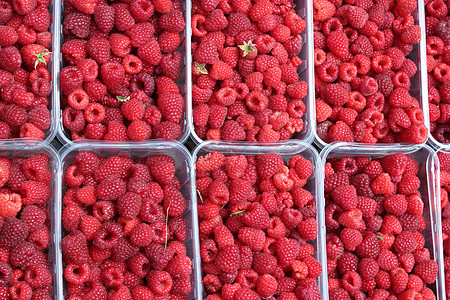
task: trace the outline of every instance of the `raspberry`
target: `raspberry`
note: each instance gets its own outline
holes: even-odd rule
[[[134,193],[128,192],[119,197],[117,201],[117,207],[119,215],[127,219],[132,219],[138,216],[141,206],[141,204],[142,200],[140,195]]]
[[[164,207],[164,211],[170,216],[175,217],[181,215],[184,211],[186,207],[186,203],[184,198],[183,195],[174,187],[168,185],[164,187],[164,197],[163,201]]]
[[[355,251],[356,247],[357,246],[363,241],[363,237],[359,231],[353,229],[345,228],[341,232],[340,236],[341,240],[344,245],[345,249],[349,250],[350,251]]]
[[[425,283],[430,284],[434,282],[436,280],[438,269],[437,263],[433,260],[429,260],[428,262],[423,262],[418,264],[414,270],[415,274],[422,278],[422,279]]]
[[[261,251],[264,245],[265,241],[265,235],[263,231],[261,230],[249,227],[244,227],[239,230],[238,238],[246,245],[250,247],[253,251]]]
[[[29,229],[26,223],[14,217],[8,217],[4,222],[2,227],[0,230],[0,240],[5,247],[11,248],[23,242],[28,235]]]
[[[52,276],[49,270],[43,265],[37,264],[39,265],[30,266],[25,272],[25,282],[34,288],[39,288],[49,286],[52,282]]]
[[[173,93],[166,93],[159,96],[158,99],[158,105],[157,103],[158,108],[161,112],[163,117],[168,121],[176,123],[180,121],[182,117],[184,101],[181,95]]]
[[[27,205],[22,209],[20,217],[21,221],[23,221],[28,227],[30,231],[31,232],[32,232],[44,224],[45,221],[47,216],[44,210],[43,210],[37,206],[33,205]]]
[[[69,95],[73,90],[81,88],[82,84],[83,76],[80,70],[76,67],[69,66],[61,70],[60,79],[61,89],[65,95]]]
[[[394,193],[394,189],[395,187],[391,180],[390,176],[386,173],[382,173],[377,177],[375,179],[371,184],[370,187],[374,194],[377,194],[390,195]]]
[[[407,208],[407,201],[404,195],[397,194],[397,195],[390,196],[386,197],[385,201],[384,202],[384,206],[385,210],[389,213],[391,213],[397,216],[403,215],[406,212]]]
[[[191,273],[191,269],[192,263],[191,259],[187,256],[177,255],[170,261],[165,269],[173,278],[180,278],[178,277],[184,278],[188,277]]]
[[[89,259],[89,255],[87,241],[85,236],[79,231],[73,231],[68,235],[63,238],[61,242],[61,246],[64,254],[63,258],[66,263],[82,264],[87,262]]]
[[[2,218],[15,217],[22,207],[22,199],[20,195],[16,194],[0,194],[0,215]]]
[[[314,14],[314,20],[321,21],[325,20],[331,17],[335,14],[336,10],[336,8],[331,2],[323,0],[317,0],[312,3],[316,11],[317,10]]]
[[[97,218],[90,216],[83,216],[80,223],[80,228],[82,233],[86,236],[87,240],[91,240],[93,239],[96,232],[101,229],[101,223]]]
[[[111,177],[113,178],[108,178],[101,182],[96,189],[96,191],[97,197],[101,200],[117,200],[120,196],[124,194],[126,190],[126,185],[124,181],[118,178]]]
[[[268,153],[267,154],[263,154],[258,156],[257,159],[257,165],[258,173],[261,177],[266,179],[270,178],[277,173],[284,164],[283,160],[280,155]]]

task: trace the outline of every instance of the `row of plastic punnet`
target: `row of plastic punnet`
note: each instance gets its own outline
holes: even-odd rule
[[[209,141],[202,143],[196,147],[193,153],[194,170],[191,174],[193,183],[195,186],[195,163],[199,157],[204,156],[209,153],[218,152],[227,156],[238,155],[253,156],[266,153],[275,153],[281,155],[286,164],[293,155],[300,155],[312,162],[314,169],[313,174],[308,180],[306,184],[303,188],[309,191],[316,201],[317,213],[316,217],[318,222],[319,230],[319,234],[317,239],[311,243],[314,247],[315,251],[314,256],[320,262],[322,266],[326,266],[325,231],[320,229],[325,228],[324,213],[324,201],[322,196],[322,189],[323,185],[321,160],[316,150],[311,145],[301,141],[290,140],[285,143],[258,144],[242,143],[230,143],[214,141]],[[318,285],[321,291],[323,299],[328,299],[327,283],[326,272],[322,272],[322,275],[318,279]],[[203,290],[200,294],[205,296]]]
[[[155,155],[170,155],[175,161],[176,175],[182,186],[181,192],[187,201],[186,209],[183,215],[187,222],[188,236],[185,242],[187,250],[187,254],[193,261],[193,271],[191,280],[192,292],[188,295],[188,299],[200,299],[199,292],[201,289],[201,283],[198,238],[198,228],[195,190],[191,180],[192,172],[192,160],[189,152],[183,145],[177,142],[164,142],[151,141],[144,143],[108,143],[104,142],[82,143],[78,143],[64,146],[59,152],[61,159],[61,176],[74,161],[77,154],[86,151],[92,152],[98,155],[106,158],[112,156],[125,156],[133,159],[147,157]],[[58,269],[61,289],[64,289],[63,294],[57,299],[64,299],[65,293],[65,283],[62,278],[62,262]],[[61,192],[61,200],[67,188],[63,181]],[[61,253],[60,243],[56,243],[56,252]],[[63,229],[60,233],[62,238],[65,234]],[[61,223],[60,215],[58,215],[58,222]]]
[[[67,66],[63,60],[60,49],[64,41],[62,23],[64,19],[64,4],[62,0],[54,0],[54,8],[53,19],[54,23],[53,38],[54,47],[53,54],[56,59],[54,59],[54,83],[55,89],[53,93],[52,101],[58,105],[55,111],[55,124],[54,128],[59,141],[64,144],[68,144],[73,143],[70,133],[63,125],[62,116],[62,108],[60,105],[63,95],[60,88],[59,76],[62,69]],[[190,39],[189,30],[190,32],[190,17],[187,12],[190,12],[190,1],[179,1],[184,4],[186,28],[184,34],[184,40],[182,40],[181,45],[177,51],[181,51],[183,64],[180,78],[176,81],[184,100],[184,115],[180,125],[182,129],[178,141],[182,143],[186,141],[190,134],[190,127],[188,123],[188,116],[191,114],[189,102],[190,103],[191,92],[187,88],[187,82],[189,82],[191,74]],[[92,140],[81,140],[81,142],[92,142]]]
[[[353,143],[345,143],[339,142],[327,145],[321,152],[321,169],[324,170],[326,162],[331,158],[354,157],[368,157],[372,159],[378,158],[397,153],[402,153],[414,159],[418,164],[418,177],[421,183],[420,191],[424,204],[424,210],[423,214],[426,224],[426,228],[421,232],[425,238],[425,247],[429,249],[432,259],[436,260],[439,266],[438,276],[436,282],[430,287],[435,292],[437,299],[441,300],[446,299],[445,288],[442,235],[440,195],[440,182],[439,163],[435,152],[429,145],[404,145],[406,144],[392,145],[383,144],[377,145],[368,145]]]
[[[312,2],[295,0],[295,8],[298,14],[306,20],[306,28],[302,35],[303,48],[299,56],[304,62],[299,71],[300,78],[308,83],[309,90],[305,100],[306,110],[304,120],[304,129],[300,132],[292,138],[311,143],[314,139],[315,144],[321,148],[328,145],[316,135],[314,73],[313,57],[314,53],[313,32],[313,11]],[[62,111],[60,107],[60,101],[62,97],[59,85],[59,76],[61,68],[65,67],[60,50],[63,40],[62,24],[63,18],[63,4],[61,0],[55,0],[52,8],[53,12],[53,23],[52,28],[53,38],[51,67],[53,80],[51,105],[52,119],[52,124],[46,135],[46,139],[49,143],[56,134],[63,144],[72,143],[69,132],[64,127],[62,121]],[[191,135],[194,141],[199,145],[202,141],[195,132],[192,117],[192,78],[191,73],[192,69],[191,42],[191,1],[184,1],[186,23],[185,38],[180,49],[183,56],[184,66],[181,77],[177,82],[184,94],[185,106],[184,118],[182,122],[182,133],[178,141],[182,143]],[[411,93],[419,102],[424,113],[425,124],[429,129],[428,94],[426,60],[426,39],[422,38],[419,44],[414,45],[414,49],[408,57],[416,63],[418,70],[415,76],[411,78]],[[425,38],[425,14],[423,1],[418,1],[418,7],[413,13],[415,24],[419,24],[422,28],[421,35]],[[430,133],[429,140],[432,145],[438,147],[444,146],[433,138]]]
[[[411,85],[410,93],[414,98],[418,100],[423,111],[425,127],[430,128],[429,116],[428,95],[427,73],[426,56],[426,49],[425,12],[424,1],[416,0],[418,4],[416,10],[411,14],[414,18],[415,24],[421,26],[421,39],[419,43],[414,45],[413,49],[407,57],[416,63],[417,71],[415,75],[410,79]],[[315,135],[314,143],[319,147],[323,148],[329,144],[325,142],[317,135],[317,131],[314,131]],[[314,88],[314,79],[309,84],[310,89],[312,89],[313,97],[315,97]],[[429,138],[432,142],[436,142],[430,133],[429,134]],[[315,98],[312,102],[315,110]],[[315,116],[313,122],[317,127]],[[310,68],[314,68],[313,64]]]
[[[102,142],[67,145],[57,153],[53,147],[45,143],[34,141],[6,142],[0,143],[0,156],[13,157],[25,157],[43,153],[49,157],[52,179],[51,186],[52,196],[48,206],[51,216],[51,247],[48,254],[54,278],[53,285],[54,299],[64,299],[65,289],[60,241],[65,234],[61,227],[62,198],[66,188],[62,181],[63,175],[79,152],[91,151],[104,157],[119,155],[136,158],[162,154],[170,155],[175,160],[176,174],[182,185],[182,192],[187,202],[187,208],[184,214],[188,225],[188,237],[186,244],[189,256],[193,259],[192,291],[188,299],[201,299],[204,295],[202,285],[201,264],[199,252],[199,233],[197,215],[197,203],[195,181],[195,162],[199,157],[212,152],[220,152],[227,156],[234,155],[256,155],[266,153],[277,153],[286,160],[295,155],[300,155],[311,161],[314,167],[313,175],[304,187],[313,195],[316,202],[319,233],[317,240],[312,243],[315,249],[315,258],[326,267],[325,225],[324,216],[323,172],[326,161],[331,158],[366,156],[372,158],[377,158],[396,153],[403,153],[417,161],[419,165],[418,176],[422,184],[420,190],[424,203],[424,216],[427,226],[422,233],[426,240],[426,246],[439,265],[438,279],[432,287],[436,293],[437,299],[445,299],[441,220],[439,166],[436,155],[432,148],[426,145],[368,145],[341,143],[332,143],[323,149],[320,156],[309,144],[299,141],[290,141],[280,144],[254,144],[245,143],[233,144],[215,141],[205,142],[195,148],[192,159],[186,148],[178,142],[161,142],[151,141],[146,143],[116,144]],[[328,298],[327,275],[325,267],[318,281],[323,300]]]

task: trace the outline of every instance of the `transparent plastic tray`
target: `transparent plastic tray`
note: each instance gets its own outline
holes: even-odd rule
[[[62,117],[62,108],[60,105],[63,95],[60,89],[59,76],[61,71],[66,65],[63,60],[60,50],[62,45],[64,42],[62,24],[64,17],[64,0],[54,0],[54,7],[53,20],[54,28],[53,32],[54,54],[56,58],[53,66],[54,74],[53,83],[54,81],[55,92],[53,92],[53,102],[58,104],[54,114],[57,115],[57,122],[55,122],[55,129],[58,139],[63,145],[67,144],[74,143],[70,136],[70,132],[64,128]],[[190,132],[190,127],[188,124],[188,117],[190,114],[189,96],[190,92],[187,88],[187,84],[186,83],[190,75],[190,42],[186,37],[190,28],[190,18],[184,11],[185,16],[186,28],[184,32],[184,41],[183,39],[178,50],[182,55],[182,60],[183,64],[180,77],[176,82],[184,99],[184,112],[183,119],[180,125],[181,127],[181,134],[178,140],[180,143],[184,143],[189,136]],[[189,11],[190,1],[182,1],[186,12]],[[80,142],[92,142],[93,140],[84,139]],[[126,143],[138,143],[136,142],[130,141]],[[150,139],[154,140],[162,141],[158,139]]]
[[[61,201],[60,182],[59,169],[60,171],[60,159],[55,149],[50,145],[44,142],[36,140],[16,141],[2,141],[0,144],[0,157],[7,157],[11,159],[17,157],[30,157],[41,153],[47,155],[49,159],[49,167],[52,179],[50,183],[51,197],[47,205],[49,213],[50,225],[50,243],[48,247],[48,261],[53,278],[52,285],[52,298],[56,300],[59,293],[59,284],[60,278],[61,256],[56,249],[60,241],[60,231],[61,231],[59,219],[57,217]]]
[[[59,53],[59,46],[53,37],[56,35],[58,24],[58,20],[54,18],[53,19],[49,29],[52,35],[51,52],[51,56],[50,61],[47,66],[52,79],[51,86],[51,94],[47,96],[49,104],[47,106],[50,112],[50,117],[51,121],[49,129],[44,130],[45,138],[41,141],[44,141],[49,144],[53,140],[57,133],[59,102],[56,96],[59,92],[59,84],[57,80],[58,61]],[[54,16],[58,13],[58,4],[59,0],[53,0],[48,9],[50,13]],[[17,143],[21,143],[21,141],[30,140],[32,141],[36,139],[16,138],[14,139],[8,139],[0,140],[0,142],[17,141]]]
[[[200,299],[197,296],[201,287],[201,280],[197,262],[199,257],[197,215],[195,196],[195,190],[191,181],[192,171],[192,159],[187,149],[181,144],[177,142],[164,142],[151,141],[144,143],[113,143],[99,142],[72,144],[64,146],[60,151],[61,163],[60,176],[63,178],[65,170],[74,162],[76,155],[80,152],[89,151],[103,157],[108,157],[116,155],[129,157],[133,159],[137,158],[163,154],[171,156],[175,161],[176,175],[182,186],[181,192],[187,201],[186,209],[183,215],[187,222],[188,237],[185,242],[187,250],[187,255],[193,260],[193,270],[191,280],[192,290],[186,299]],[[58,287],[60,292],[58,299],[65,299],[65,282],[62,274],[63,268],[61,260],[59,271],[62,272],[58,275],[60,279]],[[61,225],[61,212],[62,208],[60,203],[57,220]],[[63,196],[67,188],[62,179],[62,186],[61,192]],[[61,250],[60,243],[58,243],[56,249],[57,252],[61,258]],[[65,234],[62,230],[59,233],[59,242]]]
[[[303,117],[304,125],[303,129],[300,133],[295,133],[291,139],[304,141],[308,143],[312,143],[315,131],[315,107],[314,103],[315,99],[314,92],[314,65],[313,18],[313,7],[311,1],[294,0],[294,7],[298,15],[306,21],[306,25],[305,29],[301,35],[303,44],[302,50],[299,56],[304,62],[298,69],[300,79],[308,83],[308,92],[304,100],[306,110]],[[193,122],[192,91],[192,78],[191,74],[192,68],[191,43],[192,39],[191,22],[191,1],[187,1],[190,2],[186,6],[187,23],[186,27],[187,41],[187,60],[186,64],[188,69],[187,74],[187,80],[188,100],[189,108],[188,121],[192,138],[197,145],[204,141],[199,138],[195,131]]]
[[[369,145],[357,143],[352,143],[334,142],[325,147],[321,152],[322,166],[323,171],[328,159],[333,158],[365,156],[371,158],[378,158],[397,153],[402,153],[414,159],[419,165],[419,171],[417,175],[421,183],[420,191],[424,204],[424,216],[426,223],[426,228],[421,232],[425,238],[425,247],[430,250],[431,258],[437,261],[439,268],[438,276],[435,284],[427,286],[434,290],[438,300],[446,299],[445,294],[443,255],[442,244],[442,235],[441,216],[440,197],[439,164],[436,154],[430,146],[426,145],[392,144],[379,144]]]
[[[319,229],[318,238],[314,241],[310,242],[314,247],[315,251],[314,256],[321,264],[323,270],[321,275],[318,279],[318,285],[323,299],[328,299],[328,290],[327,292],[326,260],[325,233],[323,229],[325,228],[324,214],[323,210],[324,206],[322,194],[323,182],[321,165],[321,160],[317,152],[311,145],[301,141],[290,140],[283,143],[272,143],[268,144],[264,143],[230,143],[218,141],[207,141],[196,147],[193,152],[193,172],[191,173],[193,185],[195,186],[196,175],[195,168],[195,163],[199,157],[214,152],[222,153],[226,156],[237,155],[243,155],[247,156],[268,153],[275,153],[281,155],[286,162],[294,155],[300,155],[312,162],[314,169],[313,174],[308,180],[306,184],[303,188],[309,191],[316,201],[317,213],[316,217]],[[201,260],[199,256],[198,261],[198,269],[201,274]],[[203,299],[203,292],[201,290],[197,299]],[[202,278],[200,273],[200,280]]]
[[[415,25],[419,25],[421,29],[421,39],[419,43],[414,45],[412,52],[405,58],[408,58],[415,62],[417,67],[417,71],[415,75],[410,78],[411,84],[410,93],[414,98],[418,100],[423,111],[424,119],[424,123],[429,132],[430,124],[429,118],[428,97],[427,70],[426,61],[426,47],[425,14],[424,1],[417,0],[418,4],[417,9],[412,14],[415,21]],[[316,127],[317,129],[316,119],[314,114],[314,118],[311,123],[314,123],[314,142],[318,147],[323,148],[329,144],[325,142],[317,135]],[[313,94],[314,100],[312,101],[314,112],[315,110],[315,93]],[[312,87],[314,80],[308,84]]]

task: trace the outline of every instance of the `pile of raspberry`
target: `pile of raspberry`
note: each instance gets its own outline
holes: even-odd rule
[[[423,216],[424,212],[424,203],[419,190],[421,183],[417,175],[419,166],[414,159],[400,153],[377,159],[366,157],[344,157],[337,159],[330,159],[325,166],[325,177],[324,186],[326,203],[325,210],[328,280],[330,299],[383,299],[436,299],[433,290],[438,271],[438,263],[431,258],[430,250],[425,247],[426,239],[421,233],[427,226]]]
[[[0,139],[21,138],[29,138],[44,139],[51,124],[50,112],[48,108],[49,102],[48,98],[51,93],[51,75],[48,70],[48,66],[51,56],[50,47],[51,49],[52,36],[50,32],[51,15],[48,9],[51,0],[13,0],[11,1],[0,1]]]
[[[176,0],[127,0],[110,3],[105,0],[66,0],[64,8],[65,19],[63,23],[64,43],[61,48],[62,57],[67,66],[61,70],[60,81],[62,94],[63,123],[73,140],[84,139],[116,141],[140,141],[156,138],[171,140],[180,139],[184,126],[184,99],[176,82],[179,78],[184,65],[182,53],[177,51],[183,39],[183,33],[185,26],[182,3]]]
[[[322,271],[322,267],[315,257],[314,243],[318,233],[318,225],[316,219],[316,204],[313,195],[304,187],[314,170],[313,163],[299,155],[292,156],[287,164],[279,154],[269,153],[253,156],[236,155],[225,157],[222,153],[214,152],[200,157],[196,163],[196,187],[199,195],[198,208],[200,239],[200,250],[203,278],[203,289],[208,300],[232,299],[237,300],[252,300],[267,299],[294,300],[320,299],[321,295],[316,281]]]
[[[450,12],[450,1],[436,0],[425,1],[427,46],[426,48],[427,54],[428,87],[428,91],[430,118],[430,130],[434,138],[441,143],[450,143],[449,133],[450,131]]]
[[[414,18],[417,5],[417,0],[345,0],[314,0],[314,51],[317,135],[325,142],[339,141],[369,143],[384,143],[403,142],[417,144],[423,143],[427,140],[428,130],[424,124],[424,116],[418,100],[410,95],[411,79],[417,72],[416,60],[407,58],[417,43],[421,40],[421,31]]]
[[[450,191],[450,153],[440,152],[436,155],[438,155],[440,166],[440,177],[441,187],[440,191],[441,195],[442,221],[443,244],[444,256],[445,284],[446,292],[447,297],[450,297],[450,234],[450,205],[448,197],[448,191]]]
[[[49,170],[49,159],[44,153],[29,157],[15,157],[11,159],[4,157],[0,157],[0,299],[52,300],[52,276],[51,269],[55,267],[48,264],[48,250],[51,239],[49,230],[50,226],[48,203],[51,197],[49,185],[53,179]]]
[[[184,243],[188,236],[186,219],[182,215],[186,208],[186,201],[181,192],[181,184],[176,175],[174,158],[164,155],[132,159],[121,156],[102,157],[90,152],[80,152],[64,174],[66,190],[63,200],[62,224],[66,234],[61,243],[63,257],[67,296],[69,300],[130,299],[138,300],[153,299],[185,299],[192,289],[191,284],[192,262]]]
[[[298,68],[303,62],[298,56],[302,50],[303,40],[301,35],[307,23],[294,11],[293,0],[279,1],[264,0],[260,1],[240,0],[223,1],[217,0],[193,0],[192,20],[193,86],[192,90],[193,112],[193,120],[196,134],[202,139],[219,139],[229,141],[272,141],[287,140],[304,129],[303,117],[306,107],[303,99],[307,94],[307,83],[299,79]]]

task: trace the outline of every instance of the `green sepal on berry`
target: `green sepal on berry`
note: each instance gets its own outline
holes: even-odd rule
[[[40,62],[47,64],[47,61],[45,60],[45,56],[52,54],[47,49],[43,49],[41,53],[35,55],[37,58],[35,62],[35,70]]]
[[[243,57],[244,57],[250,53],[254,52],[255,50],[255,48],[252,48],[256,46],[256,44],[253,44],[251,40],[247,41],[249,42],[244,42],[244,44],[238,46],[240,49],[244,51],[243,53]]]
[[[196,68],[196,70],[198,73],[207,75],[208,73],[207,69],[206,68],[206,64],[204,63],[201,64],[196,62],[194,64]]]
[[[116,96],[117,99],[121,102],[125,102],[129,100],[130,100],[130,96],[125,97],[121,96]]]

